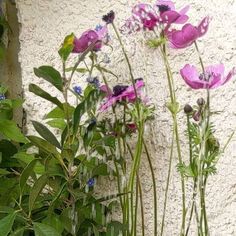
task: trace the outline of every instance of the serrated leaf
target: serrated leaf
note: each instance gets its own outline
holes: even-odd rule
[[[63,83],[62,78],[60,74],[57,70],[50,66],[42,66],[38,68],[34,68],[34,72],[37,77],[45,79],[47,81],[53,85],[60,91],[64,90],[63,89]]]
[[[42,137],[50,143],[56,147],[60,149],[61,149],[61,145],[60,144],[52,132],[45,126],[39,122],[35,121],[32,121],[33,125],[35,129],[39,134]]]
[[[61,236],[61,234],[57,232],[54,228],[48,225],[41,223],[35,223],[37,222],[33,223],[34,233],[35,231],[35,236]]]
[[[15,221],[16,213],[17,212],[14,212],[12,213],[0,220],[0,236],[7,236],[11,230],[14,222]]]
[[[14,121],[6,120],[0,120],[0,133],[1,133],[8,138],[17,142],[26,143],[27,141],[27,140],[21,132]]]
[[[30,84],[29,87],[29,91],[40,97],[45,99],[55,104],[60,108],[63,110],[63,104],[55,97],[53,97],[48,93],[42,89],[38,86],[34,84]]]

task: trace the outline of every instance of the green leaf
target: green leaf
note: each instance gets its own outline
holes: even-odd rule
[[[7,236],[11,230],[14,222],[15,221],[16,213],[17,212],[14,212],[12,213],[0,220],[0,236]]]
[[[29,87],[29,91],[37,95],[38,96],[43,98],[55,104],[61,109],[63,110],[63,104],[55,97],[53,97],[48,93],[42,89],[38,86],[34,84],[30,84]]]
[[[35,236],[61,236],[61,234],[57,232],[54,228],[46,224],[40,223],[35,223],[37,222],[33,223],[34,228]]]
[[[66,114],[65,112],[68,108],[68,113],[69,117],[71,117],[74,111],[74,107],[69,105],[69,104],[64,103],[63,105],[64,109],[65,110],[63,110],[58,107],[56,107],[46,115],[45,119],[58,118],[64,118],[64,119],[66,118]]]
[[[76,108],[74,112],[73,119],[73,127],[74,133],[76,133],[82,116],[94,106],[98,101],[101,94],[101,92],[95,89],[91,91],[83,102],[80,103]]]
[[[45,174],[45,175],[40,176],[36,181],[33,186],[30,193],[29,198],[29,212],[31,212],[34,206],[36,200],[39,195],[46,184],[47,184],[48,180],[48,175]]]
[[[99,65],[96,65],[93,67],[97,68],[98,71],[104,72],[112,75],[117,78],[118,78],[118,76],[110,70],[109,70],[106,68]]]
[[[46,122],[49,126],[53,128],[57,128],[59,129],[64,130],[65,126],[66,128],[66,123],[64,119],[53,119],[51,120]]]
[[[33,160],[27,165],[23,171],[20,176],[19,185],[20,185],[21,193],[23,193],[24,189],[28,179],[34,171],[34,168],[38,160],[36,159]]]
[[[125,231],[129,230],[128,229],[128,226],[121,223],[117,221],[113,221],[109,223],[107,227],[108,230],[107,231],[106,236],[111,236],[118,235],[116,236],[120,235],[124,235]]]
[[[59,154],[56,149],[57,148],[45,140],[39,137],[35,136],[28,136],[27,138],[37,147],[45,152],[50,154],[51,153],[55,155],[55,154],[57,155]]]
[[[26,143],[27,141],[23,134],[21,133],[20,129],[19,129],[14,121],[6,120],[0,120],[0,133],[1,133],[8,138],[17,142]]]
[[[106,165],[108,164],[103,163],[95,167],[93,171],[92,176],[107,176],[112,172],[114,172]]]
[[[66,36],[65,38],[62,46],[58,52],[64,62],[67,60],[74,47],[74,39],[75,37],[73,33],[71,34]]]
[[[20,228],[11,233],[10,236],[23,236],[24,235],[25,227],[21,227],[23,228]]]
[[[58,233],[62,234],[63,230],[64,230],[64,226],[62,221],[61,221],[57,215],[53,214],[54,215],[48,215],[48,217],[42,222],[45,223],[47,225],[52,226]]]
[[[57,70],[50,66],[42,66],[38,68],[34,68],[34,72],[37,77],[45,79],[47,81],[53,85],[60,91],[64,90],[63,89],[63,83],[62,78],[60,74]]]
[[[153,39],[149,39],[146,44],[147,44],[147,46],[151,47],[149,48],[154,48],[154,49],[159,47],[165,43],[166,43],[166,39],[164,38],[157,38]]]
[[[50,143],[56,147],[60,149],[61,147],[60,143],[58,141],[52,132],[45,126],[39,122],[35,121],[32,121],[33,125],[35,129],[39,134],[42,137]]]
[[[4,169],[0,169],[0,176],[11,174],[12,173]]]

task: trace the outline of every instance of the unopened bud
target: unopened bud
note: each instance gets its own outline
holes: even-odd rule
[[[193,116],[192,116],[195,121],[200,121],[200,115],[201,115],[199,111],[195,111],[193,114]]]
[[[205,100],[203,98],[199,98],[197,101],[198,106],[200,106],[200,107],[204,105],[205,105]]]
[[[188,104],[187,103],[184,107],[184,111],[186,114],[190,114],[193,110],[193,108]]]

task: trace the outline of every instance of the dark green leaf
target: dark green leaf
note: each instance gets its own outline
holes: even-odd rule
[[[63,83],[62,78],[60,74],[57,70],[50,66],[42,66],[38,68],[34,68],[34,72],[37,77],[45,79],[47,81],[53,85],[60,91],[64,90],[63,89]]]
[[[30,84],[29,87],[29,91],[37,95],[38,96],[43,98],[55,104],[61,109],[63,110],[63,104],[55,97],[53,97],[48,93],[42,89],[38,86],[34,84]]]
[[[35,159],[31,161],[26,167],[21,174],[20,177],[19,186],[20,184],[21,193],[23,193],[25,185],[26,185],[28,179],[34,171],[34,168],[38,160],[36,159]]]
[[[32,121],[33,125],[35,129],[39,134],[42,137],[50,143],[56,147],[60,149],[61,148],[60,144],[52,132],[45,126],[39,122],[36,121]]]
[[[0,236],[7,236],[11,230],[16,216],[16,212],[14,212],[12,213],[0,220]]]
[[[46,224],[40,223],[35,223],[37,222],[33,223],[34,227],[35,236],[61,236],[61,234],[57,232],[54,228]]]
[[[29,200],[29,212],[31,212],[34,206],[36,200],[39,195],[44,187],[47,183],[48,179],[48,175],[45,174],[45,175],[40,176],[36,181],[33,186],[30,193]]]

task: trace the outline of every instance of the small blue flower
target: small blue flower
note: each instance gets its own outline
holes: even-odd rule
[[[5,100],[6,98],[4,94],[0,94],[0,100]]]
[[[89,187],[93,187],[95,183],[95,179],[94,178],[90,178],[87,183],[87,184]]]
[[[100,82],[97,77],[91,77],[91,76],[87,78],[87,82],[92,85],[93,85],[97,88],[101,87],[100,86]]]
[[[99,25],[96,25],[95,31],[99,31],[100,30],[103,28],[101,24],[97,24]]]
[[[82,88],[79,86],[75,86],[73,89],[75,90],[73,91],[79,95],[81,95],[82,91]]]

